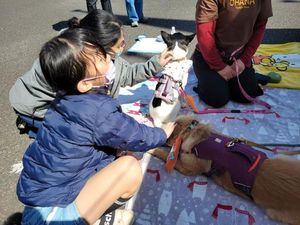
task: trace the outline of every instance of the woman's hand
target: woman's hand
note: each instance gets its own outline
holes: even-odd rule
[[[223,69],[219,71],[217,71],[220,76],[221,76],[227,81],[234,77],[235,76],[235,72],[229,65],[225,65],[227,66]]]
[[[165,131],[167,138],[169,138],[173,131],[175,127],[175,123],[173,122],[167,122],[169,123],[165,123],[161,125],[161,128]]]
[[[234,70],[235,74],[236,77],[237,74],[237,67],[238,69],[238,73],[240,74],[244,71],[245,67],[244,63],[239,59],[235,61],[231,66],[232,70]]]
[[[159,63],[163,68],[171,59],[172,61],[173,55],[173,53],[170,49],[169,51],[167,47],[160,55],[159,58]]]

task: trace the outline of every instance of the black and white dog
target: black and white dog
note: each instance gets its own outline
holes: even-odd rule
[[[185,35],[179,32],[173,34],[169,34],[161,30],[161,35],[163,40],[166,44],[169,50],[173,50],[173,57],[172,61],[167,64],[162,72],[162,75],[159,80],[156,86],[154,96],[150,102],[149,109],[150,116],[153,120],[155,126],[160,127],[163,123],[175,121],[178,113],[181,107],[179,97],[181,92],[185,87],[187,83],[188,76],[188,72],[191,66],[191,61],[186,58],[188,51],[188,47],[189,43],[194,39],[195,34],[189,35]]]

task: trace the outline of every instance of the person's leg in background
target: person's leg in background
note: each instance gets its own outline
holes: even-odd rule
[[[108,12],[113,13],[112,9],[111,2],[110,0],[101,0],[101,3],[102,9]]]
[[[196,49],[192,57],[193,63],[193,68],[198,80],[198,87],[194,88],[194,90],[199,96],[200,100],[204,101],[208,105],[217,108],[224,106],[229,100],[229,89],[228,82],[224,79],[216,72],[210,69],[206,62],[204,60],[201,53]]]
[[[136,10],[135,5],[135,0],[126,0],[126,7],[128,18],[130,22],[132,27],[137,27],[138,25],[139,17]]]
[[[254,98],[258,96],[263,95],[263,91],[262,90],[258,84],[256,77],[254,67],[249,67],[251,68],[245,68],[245,70],[239,75],[239,79],[242,87],[246,93],[250,96]],[[250,102],[244,95],[241,91],[241,90],[236,77],[229,81],[230,97],[233,101],[244,103],[248,103]]]
[[[95,9],[97,9],[96,5],[97,1],[98,0],[86,0],[86,2],[88,13],[94,10]]]
[[[143,10],[143,0],[135,0],[135,7],[137,14],[139,18],[139,22],[144,23],[148,22],[147,21],[147,18],[144,17]]]

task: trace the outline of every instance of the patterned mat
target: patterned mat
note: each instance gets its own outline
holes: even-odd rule
[[[139,154],[145,157],[140,161],[144,171],[144,176],[143,183],[137,195],[128,203],[127,207],[134,210],[136,218],[134,225],[197,225],[201,224],[210,225],[249,225],[253,224],[262,225],[269,225],[282,224],[275,221],[270,220],[265,214],[264,210],[257,207],[251,202],[234,195],[217,186],[212,180],[202,176],[188,177],[182,175],[176,171],[169,175],[165,170],[164,162],[147,154]],[[296,103],[300,97],[300,90],[280,89],[276,89],[265,89],[265,94],[259,98],[269,103],[274,111],[280,115],[279,119],[273,114],[216,114],[196,115],[186,108],[181,110],[180,114],[192,114],[203,122],[211,124],[216,130],[228,135],[238,137],[242,137],[260,143],[271,145],[282,145],[280,149],[294,149],[288,145],[300,145],[300,105]],[[153,95],[157,79],[153,78],[137,85],[121,90],[119,99],[122,105],[123,111],[137,120],[150,126],[154,126],[148,116],[148,104]],[[199,102],[197,96],[191,89],[197,84],[195,74],[191,68],[189,75],[189,80],[186,88],[186,92],[193,96],[199,109],[203,109],[207,107],[203,102]],[[251,104],[245,105],[229,102],[225,107],[232,109],[261,109],[261,106]],[[271,157],[275,155],[272,153],[266,152]]]

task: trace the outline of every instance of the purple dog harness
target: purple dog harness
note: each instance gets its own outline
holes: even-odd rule
[[[227,171],[229,172],[234,186],[241,191],[247,195],[251,197],[251,193],[254,182],[257,174],[263,162],[267,158],[266,154],[255,149],[250,146],[240,142],[240,140],[227,137],[218,134],[212,133],[210,137],[206,140],[200,143],[193,148],[193,153],[199,158],[208,160],[212,160],[211,170],[204,175],[209,176],[215,175],[219,176],[223,174]]]

